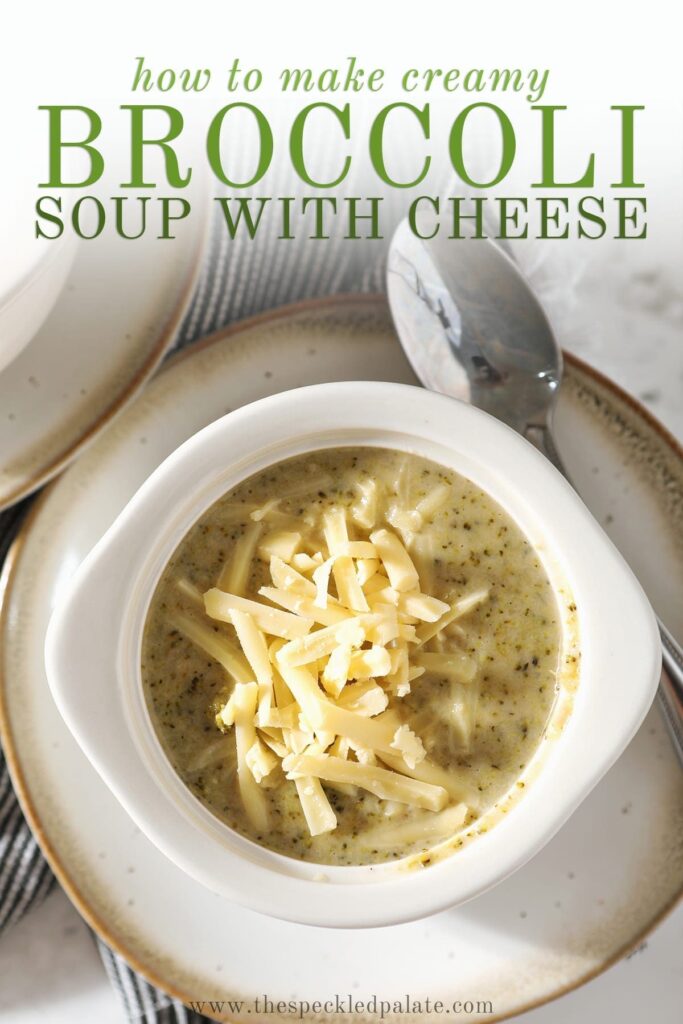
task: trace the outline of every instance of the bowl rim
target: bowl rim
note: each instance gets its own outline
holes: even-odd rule
[[[77,238],[66,231],[56,239],[35,239],[36,244],[33,258],[22,267],[16,270],[13,278],[5,284],[0,294],[0,311],[7,309],[16,301],[20,300],[24,292],[31,288],[35,281],[50,269],[52,265],[62,257],[64,253],[77,247]]]
[[[420,388],[388,383],[349,382],[317,385],[264,398],[217,420],[183,444],[146,481],[76,573],[48,628],[45,663],[54,700],[78,742],[140,829],[182,869],[231,900],[269,914],[308,924],[356,927],[395,923],[421,917],[474,897],[516,870],[547,842],[623,750],[647,711],[658,682],[660,652],[654,617],[637,580],[566,480],[526,441],[484,412]],[[304,450],[343,445],[339,438],[373,430],[410,439],[421,455],[436,445],[458,457],[458,470],[481,484],[482,475],[496,484],[486,487],[514,515],[543,522],[541,534],[528,539],[561,560],[580,611],[582,667],[576,705],[546,767],[512,813],[469,846],[429,868],[405,872],[400,862],[379,866],[330,868],[275,855],[232,833],[228,848],[200,818],[190,822],[191,812],[180,793],[161,804],[153,758],[142,734],[139,710],[130,712],[131,660],[138,656],[147,597],[176,545],[199,515],[235,483],[263,466]],[[70,656],[76,642],[83,649],[76,668]],[[607,714],[619,695],[620,716]],[[206,842],[197,845],[197,826],[202,828]],[[166,761],[177,786],[190,795]],[[460,468],[464,458],[474,472]],[[224,457],[235,448],[240,456]]]
[[[48,242],[37,258],[0,294],[0,372],[10,365],[27,347],[48,318],[67,281],[78,250],[78,241],[74,235],[65,233],[56,240]]]

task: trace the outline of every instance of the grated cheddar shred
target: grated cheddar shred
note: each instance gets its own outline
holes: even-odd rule
[[[475,676],[476,662],[466,655],[425,653],[424,644],[488,597],[481,591],[450,604],[422,591],[419,572],[401,536],[407,531],[376,527],[377,487],[366,483],[348,521],[343,508],[331,508],[322,515],[323,547],[312,555],[301,550],[301,534],[282,530],[262,533],[262,509],[254,513],[236,563],[225,567],[216,586],[202,595],[187,590],[195,608],[203,607],[207,619],[177,616],[176,627],[223,666],[235,687],[216,717],[217,728],[235,734],[240,795],[249,819],[262,830],[268,827],[267,789],[278,775],[294,784],[311,836],[335,830],[337,821],[322,784],[352,792],[359,786],[383,800],[421,808],[428,814],[465,820],[464,804],[445,812],[452,798],[448,774],[427,759],[422,739],[396,713],[401,700],[424,672],[434,668],[465,684]],[[272,585],[259,588],[260,601],[243,597],[251,561],[257,557],[268,563]],[[439,490],[414,513],[427,519],[444,499]],[[235,635],[219,633],[210,625],[216,621],[229,624]],[[359,525],[369,533],[369,539],[352,539]]]

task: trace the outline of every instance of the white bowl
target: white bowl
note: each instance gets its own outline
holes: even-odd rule
[[[63,717],[92,763],[144,833],[182,869],[222,896],[272,916],[323,926],[377,926],[418,918],[472,898],[503,879],[533,856],[554,834],[623,750],[645,715],[656,689],[660,668],[659,639],[652,611],[633,574],[567,482],[530,444],[487,414],[426,390],[394,384],[331,383],[283,393],[249,405],[211,424],[180,447],[152,474],[78,570],[50,622],[45,659],[52,692]],[[525,774],[524,795],[508,807],[509,813],[490,812],[485,832],[429,867],[415,867],[415,859],[362,867],[330,867],[301,862],[266,850],[233,832],[200,804],[172,770],[154,731],[143,697],[140,668],[141,638],[148,606],[163,568],[186,531],[213,502],[241,480],[275,462],[303,452],[344,445],[375,445],[415,452],[458,471],[482,487],[510,513],[539,552],[564,613],[565,655],[576,641],[570,604],[577,605],[581,656],[578,688],[571,672],[561,673],[561,689],[547,734]]]
[[[35,183],[34,171],[42,176],[47,152],[44,127],[25,123],[25,111],[9,106],[4,125],[7,138],[22,138],[21,158],[12,159],[9,154],[3,165],[3,187],[0,191],[0,223],[2,227],[2,239],[0,243],[0,372],[16,358],[36,333],[47,317],[64,285],[77,245],[76,238],[69,225],[58,239],[36,238],[36,218],[35,205],[40,192]],[[63,207],[62,219],[68,223],[69,189],[60,191]],[[67,149],[64,159],[65,172],[70,173],[73,158]]]
[[[9,230],[4,232],[0,262],[0,372],[20,354],[47,318],[62,290],[74,259],[76,248],[76,236],[67,228],[61,238],[54,240],[23,238],[23,244],[19,244],[20,238]]]

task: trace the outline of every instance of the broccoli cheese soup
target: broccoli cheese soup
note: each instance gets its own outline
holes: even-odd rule
[[[514,786],[541,740],[555,697],[561,633],[556,597],[535,549],[499,505],[469,480],[422,457],[379,448],[353,447],[312,452],[272,466],[234,487],[196,522],[173,554],[152,597],[143,638],[142,682],[154,728],[175,770],[199,800],[222,821],[250,839],[281,854],[325,864],[371,864],[422,852],[468,827]]]

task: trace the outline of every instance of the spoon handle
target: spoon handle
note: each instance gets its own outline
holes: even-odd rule
[[[661,678],[658,693],[662,710],[679,760],[683,763],[683,649],[657,616],[662,644],[663,665],[664,671]],[[541,451],[566,478],[571,481],[555,446],[551,431],[547,425],[529,425],[525,431],[525,437]]]
[[[683,670],[681,664],[681,648],[673,639],[661,622],[658,620],[662,641],[664,670],[661,677],[658,693],[661,708],[675,749],[683,766]]]
[[[545,455],[548,459],[562,474],[571,483],[568,473],[556,448],[551,430],[548,425],[539,425],[529,424],[523,432],[525,437],[539,450]]]

